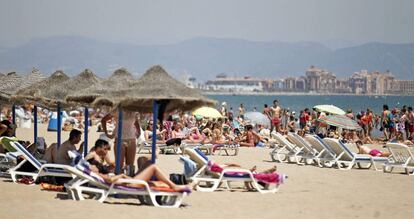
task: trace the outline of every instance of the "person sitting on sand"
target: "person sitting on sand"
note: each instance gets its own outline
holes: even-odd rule
[[[95,143],[94,147],[91,149],[89,153],[85,158],[89,163],[94,165],[98,168],[101,173],[106,173],[113,172],[115,168],[115,163],[110,157],[108,152],[109,152],[111,147],[108,140],[100,139],[98,139]],[[103,138],[103,136],[100,137]]]
[[[358,149],[358,154],[368,154],[375,157],[386,157],[390,156],[390,153],[388,152],[383,152],[379,150],[375,149],[372,149],[365,145],[363,145],[362,141],[357,141],[355,142]]]
[[[258,143],[261,142],[261,136],[257,134],[257,133],[253,131],[253,126],[251,125],[246,125],[244,134],[241,141],[239,141],[240,146],[252,147],[259,146],[263,146],[265,145]]]

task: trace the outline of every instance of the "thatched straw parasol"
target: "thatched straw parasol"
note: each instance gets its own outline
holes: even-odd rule
[[[29,101],[34,101],[41,105],[46,105],[43,98],[50,98],[51,96],[52,95],[48,92],[51,90],[59,88],[61,84],[62,84],[70,79],[63,71],[59,70],[55,72],[51,75],[51,76],[40,82],[33,84],[30,86],[17,91],[16,95],[13,96],[13,100],[22,102]]]
[[[83,105],[88,105],[92,104],[95,100],[97,98],[104,95],[109,95],[110,93],[125,89],[131,86],[131,85],[134,80],[132,74],[128,72],[125,68],[122,68],[117,70],[107,79],[93,85],[86,89],[80,90],[71,94],[66,97],[66,101],[69,103],[75,103]]]
[[[33,69],[28,75],[24,77],[21,85],[19,89],[19,90],[25,88],[29,87],[30,86],[38,83],[46,79],[47,77],[41,73],[38,69],[34,68]]]
[[[49,89],[43,92],[42,95],[43,102],[47,105],[51,107],[56,106],[58,101],[66,106],[67,104],[65,100],[66,96],[79,90],[83,90],[100,83],[101,79],[94,74],[90,69],[86,69],[78,75],[70,79],[65,81],[57,86],[53,86]]]
[[[8,94],[0,91],[0,105],[8,104],[10,103],[10,99],[12,97]]]
[[[0,84],[0,91],[1,91],[8,94],[12,94],[16,93],[19,89],[21,85],[23,80],[22,76],[19,75],[15,72],[11,72],[1,78],[2,82]]]
[[[187,86],[171,77],[161,66],[157,65],[147,70],[145,74],[135,82],[132,84],[130,89],[119,90],[97,98],[93,103],[95,107],[104,105],[105,106],[120,106],[121,108],[133,111],[146,112],[152,112],[153,108],[153,101],[157,100],[165,103],[165,109],[162,111],[169,112],[178,109],[185,111],[191,110],[203,106],[210,105],[214,105],[215,101],[205,98],[199,91],[187,87]]]

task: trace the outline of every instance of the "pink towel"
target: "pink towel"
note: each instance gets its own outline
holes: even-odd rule
[[[262,182],[268,184],[283,184],[285,177],[286,179],[285,175],[281,174],[273,173],[253,173],[253,177],[260,182]],[[224,170],[221,166],[211,161],[208,162],[208,167],[210,171],[220,173]],[[248,176],[246,172],[226,172],[227,177],[228,176],[239,177],[244,177]]]

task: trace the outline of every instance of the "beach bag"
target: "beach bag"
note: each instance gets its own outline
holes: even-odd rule
[[[174,183],[178,185],[187,185],[188,183],[186,176],[183,174],[179,174],[174,173],[170,174],[170,180]]]

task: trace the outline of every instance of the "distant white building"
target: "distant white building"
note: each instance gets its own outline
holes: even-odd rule
[[[253,78],[249,76],[243,77],[227,77],[227,75],[223,74],[218,74],[215,79],[207,81],[205,85],[208,90],[219,91],[243,92],[259,92],[264,90],[264,81],[263,79]]]

